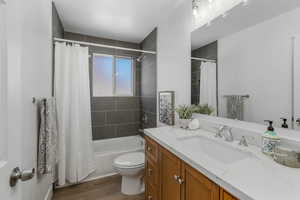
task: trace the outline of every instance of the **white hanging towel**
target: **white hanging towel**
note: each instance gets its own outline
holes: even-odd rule
[[[217,79],[216,68],[216,63],[208,62],[202,62],[200,67],[201,71],[200,82],[200,105],[207,104],[213,108],[214,109],[214,113],[213,111],[212,115],[216,115],[217,113],[217,88],[216,77]]]

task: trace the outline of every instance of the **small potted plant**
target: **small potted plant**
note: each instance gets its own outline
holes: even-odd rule
[[[191,121],[192,117],[195,107],[196,106],[180,105],[174,110],[177,112],[177,113],[179,117],[179,124],[181,128],[187,129],[188,127],[189,122]]]
[[[214,108],[208,105],[209,104],[204,104],[200,105],[201,104],[197,105],[192,106],[194,107],[193,112],[196,113],[208,115],[210,115],[214,112]]]

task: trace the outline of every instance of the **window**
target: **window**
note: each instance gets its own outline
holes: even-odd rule
[[[93,59],[93,96],[133,96],[134,91],[133,90],[133,62],[132,58],[98,54],[94,54]]]

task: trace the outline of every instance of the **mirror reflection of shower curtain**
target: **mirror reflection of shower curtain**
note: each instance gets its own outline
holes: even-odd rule
[[[90,104],[89,67],[88,47],[81,47],[78,45],[68,45],[65,43],[55,43],[55,95],[57,102],[58,130],[58,185],[64,185],[66,182],[71,183],[77,183],[94,171],[95,167],[92,145],[91,111]]]
[[[208,62],[202,62],[200,68],[201,72],[200,79],[200,96],[199,100],[201,105],[206,104],[210,106],[214,109],[214,113],[213,111],[212,115],[216,115],[217,113],[217,89],[216,70],[216,63]]]

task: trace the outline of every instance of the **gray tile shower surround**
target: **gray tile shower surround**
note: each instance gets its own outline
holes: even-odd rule
[[[112,138],[128,136],[135,135],[139,134],[139,130],[141,125],[141,106],[140,102],[141,82],[141,64],[135,61],[135,96],[129,97],[91,97],[92,125],[93,139],[95,140]],[[67,39],[112,45],[121,46],[123,47],[139,49],[140,45],[138,44],[99,38],[80,34],[65,32],[65,38]],[[108,49],[99,47],[90,46],[89,49],[91,55],[95,53],[102,54],[107,54],[121,56],[129,56],[135,58],[139,57],[140,53],[121,50]],[[91,88],[91,94],[92,92],[92,71],[90,70]],[[90,59],[90,69],[92,68],[92,59]]]
[[[141,74],[141,115],[142,119],[141,128],[149,128],[156,127],[157,121],[157,112],[156,108],[157,104],[157,68],[156,55],[147,54],[142,61]],[[154,29],[144,40],[141,44],[142,49],[156,51],[157,42],[157,29]]]
[[[138,130],[140,125],[140,102],[139,97],[92,97],[92,116],[93,138],[94,140],[101,139],[105,139],[110,138],[127,136],[134,135],[138,134]]]
[[[141,63],[135,61],[135,96],[131,97],[91,97],[91,106],[92,130],[93,140],[104,139],[127,136],[140,134],[139,131],[140,128],[148,128],[157,126],[156,125],[156,56],[147,54]],[[69,32],[65,32],[62,24],[54,4],[53,2],[53,37],[63,38],[73,40],[112,45],[130,48],[150,50],[156,51],[156,38],[157,30],[152,31],[140,44],[113,40]],[[90,56],[94,53],[115,55],[122,56],[129,56],[135,58],[139,57],[141,54],[137,52],[132,52],[121,50],[110,49],[90,46],[89,51]],[[91,88],[92,93],[92,74],[90,70]],[[92,69],[92,59],[90,59],[90,69]],[[146,122],[143,120],[146,113],[147,118]]]

